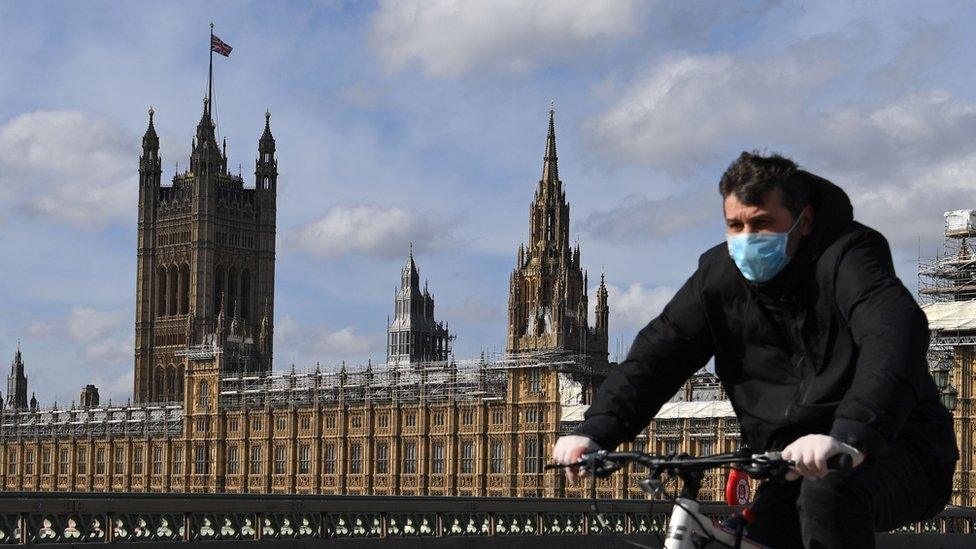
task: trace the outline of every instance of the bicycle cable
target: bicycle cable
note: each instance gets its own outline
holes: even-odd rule
[[[591,473],[590,475],[592,479],[591,486],[591,509],[603,528],[607,529],[617,541],[643,549],[655,549],[653,548],[625,538],[610,527],[598,507],[596,493],[596,475]],[[661,532],[655,531],[655,536],[660,544],[663,549],[665,541],[661,536]]]

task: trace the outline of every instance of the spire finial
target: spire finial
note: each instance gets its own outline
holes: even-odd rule
[[[266,109],[265,115],[266,121],[269,121],[271,114],[269,109]]]
[[[150,105],[148,112],[149,116],[150,124],[152,124],[155,111],[153,107],[153,106]]]
[[[557,159],[555,141],[554,116],[554,101],[550,104],[548,133],[547,137],[542,178],[542,182],[551,182],[558,181],[558,174]]]
[[[412,260],[413,255],[412,252],[412,241],[410,241],[409,244],[409,256]]]

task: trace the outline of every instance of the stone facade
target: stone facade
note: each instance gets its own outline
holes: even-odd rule
[[[587,487],[567,487],[561,476],[541,469],[556,438],[576,425],[575,409],[561,405],[558,371],[540,362],[517,365],[503,360],[413,368],[409,374],[391,370],[221,377],[219,354],[215,360],[191,361],[182,404],[7,412],[0,416],[0,486],[9,491],[184,492],[366,494],[585,497]],[[637,442],[623,445],[648,451],[704,453],[728,451],[738,447],[738,422],[721,400],[670,402]],[[634,471],[623,471],[598,484],[602,497],[641,497]],[[715,472],[704,481],[703,499],[721,499],[725,479]]]
[[[542,173],[529,209],[529,245],[520,245],[516,257],[516,265],[511,273],[508,306],[507,352],[514,354],[550,350],[571,351],[585,357],[586,370],[573,372],[574,379],[582,384],[581,403],[587,404],[608,370],[608,294],[602,274],[597,296],[595,327],[590,328],[588,317],[588,274],[582,269],[579,244],[572,248],[569,241],[570,227],[570,208],[559,176],[555,137],[554,110],[550,109],[548,130]]]
[[[259,146],[254,189],[226,170],[226,151],[218,147],[209,108],[205,103],[187,171],[176,174],[170,187],[160,185],[161,163],[152,110],[140,160],[135,405],[99,405],[95,387],[85,387],[80,406],[62,410],[9,407],[0,414],[0,484],[5,490],[446,495],[583,497],[587,487],[566,487],[562,476],[542,469],[554,441],[577,425],[596,387],[608,371],[608,294],[601,276],[593,328],[588,321],[587,274],[581,269],[580,248],[569,246],[569,207],[558,175],[553,111],[550,115],[543,174],[529,210],[529,245],[520,247],[510,281],[508,340],[504,356],[455,361],[447,327],[434,320],[433,296],[421,289],[412,251],[401,277],[395,321],[389,325],[389,363],[350,370],[272,374],[275,201],[277,165],[268,114]],[[714,379],[700,377],[690,384],[631,446],[654,452],[722,452],[738,446],[738,426]],[[642,497],[632,473],[623,471],[597,486],[602,497]],[[720,497],[723,481],[717,473],[705,479],[703,497]],[[26,396],[26,380],[13,394]]]
[[[266,113],[264,131],[259,141],[254,187],[246,187],[241,176],[227,172],[226,140],[220,148],[207,101],[193,141],[188,170],[175,174],[170,185],[162,186],[159,141],[153,123],[153,110],[149,114],[149,125],[144,136],[139,166],[139,187],[134,401],[140,403],[181,400],[187,364],[185,351],[233,324],[239,335],[254,341],[253,353],[241,367],[258,372],[271,371],[273,318],[277,165],[274,140],[270,128],[270,113]],[[218,325],[222,315],[225,323]]]

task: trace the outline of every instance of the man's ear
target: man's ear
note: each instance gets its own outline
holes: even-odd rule
[[[801,236],[808,236],[812,231],[815,214],[811,205],[807,204],[801,213]]]

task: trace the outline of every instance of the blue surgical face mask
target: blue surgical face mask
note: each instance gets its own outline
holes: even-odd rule
[[[786,233],[749,233],[727,236],[727,243],[730,255],[745,278],[754,282],[766,282],[779,273],[788,264],[789,260],[786,251],[789,234],[799,225],[800,216]]]

